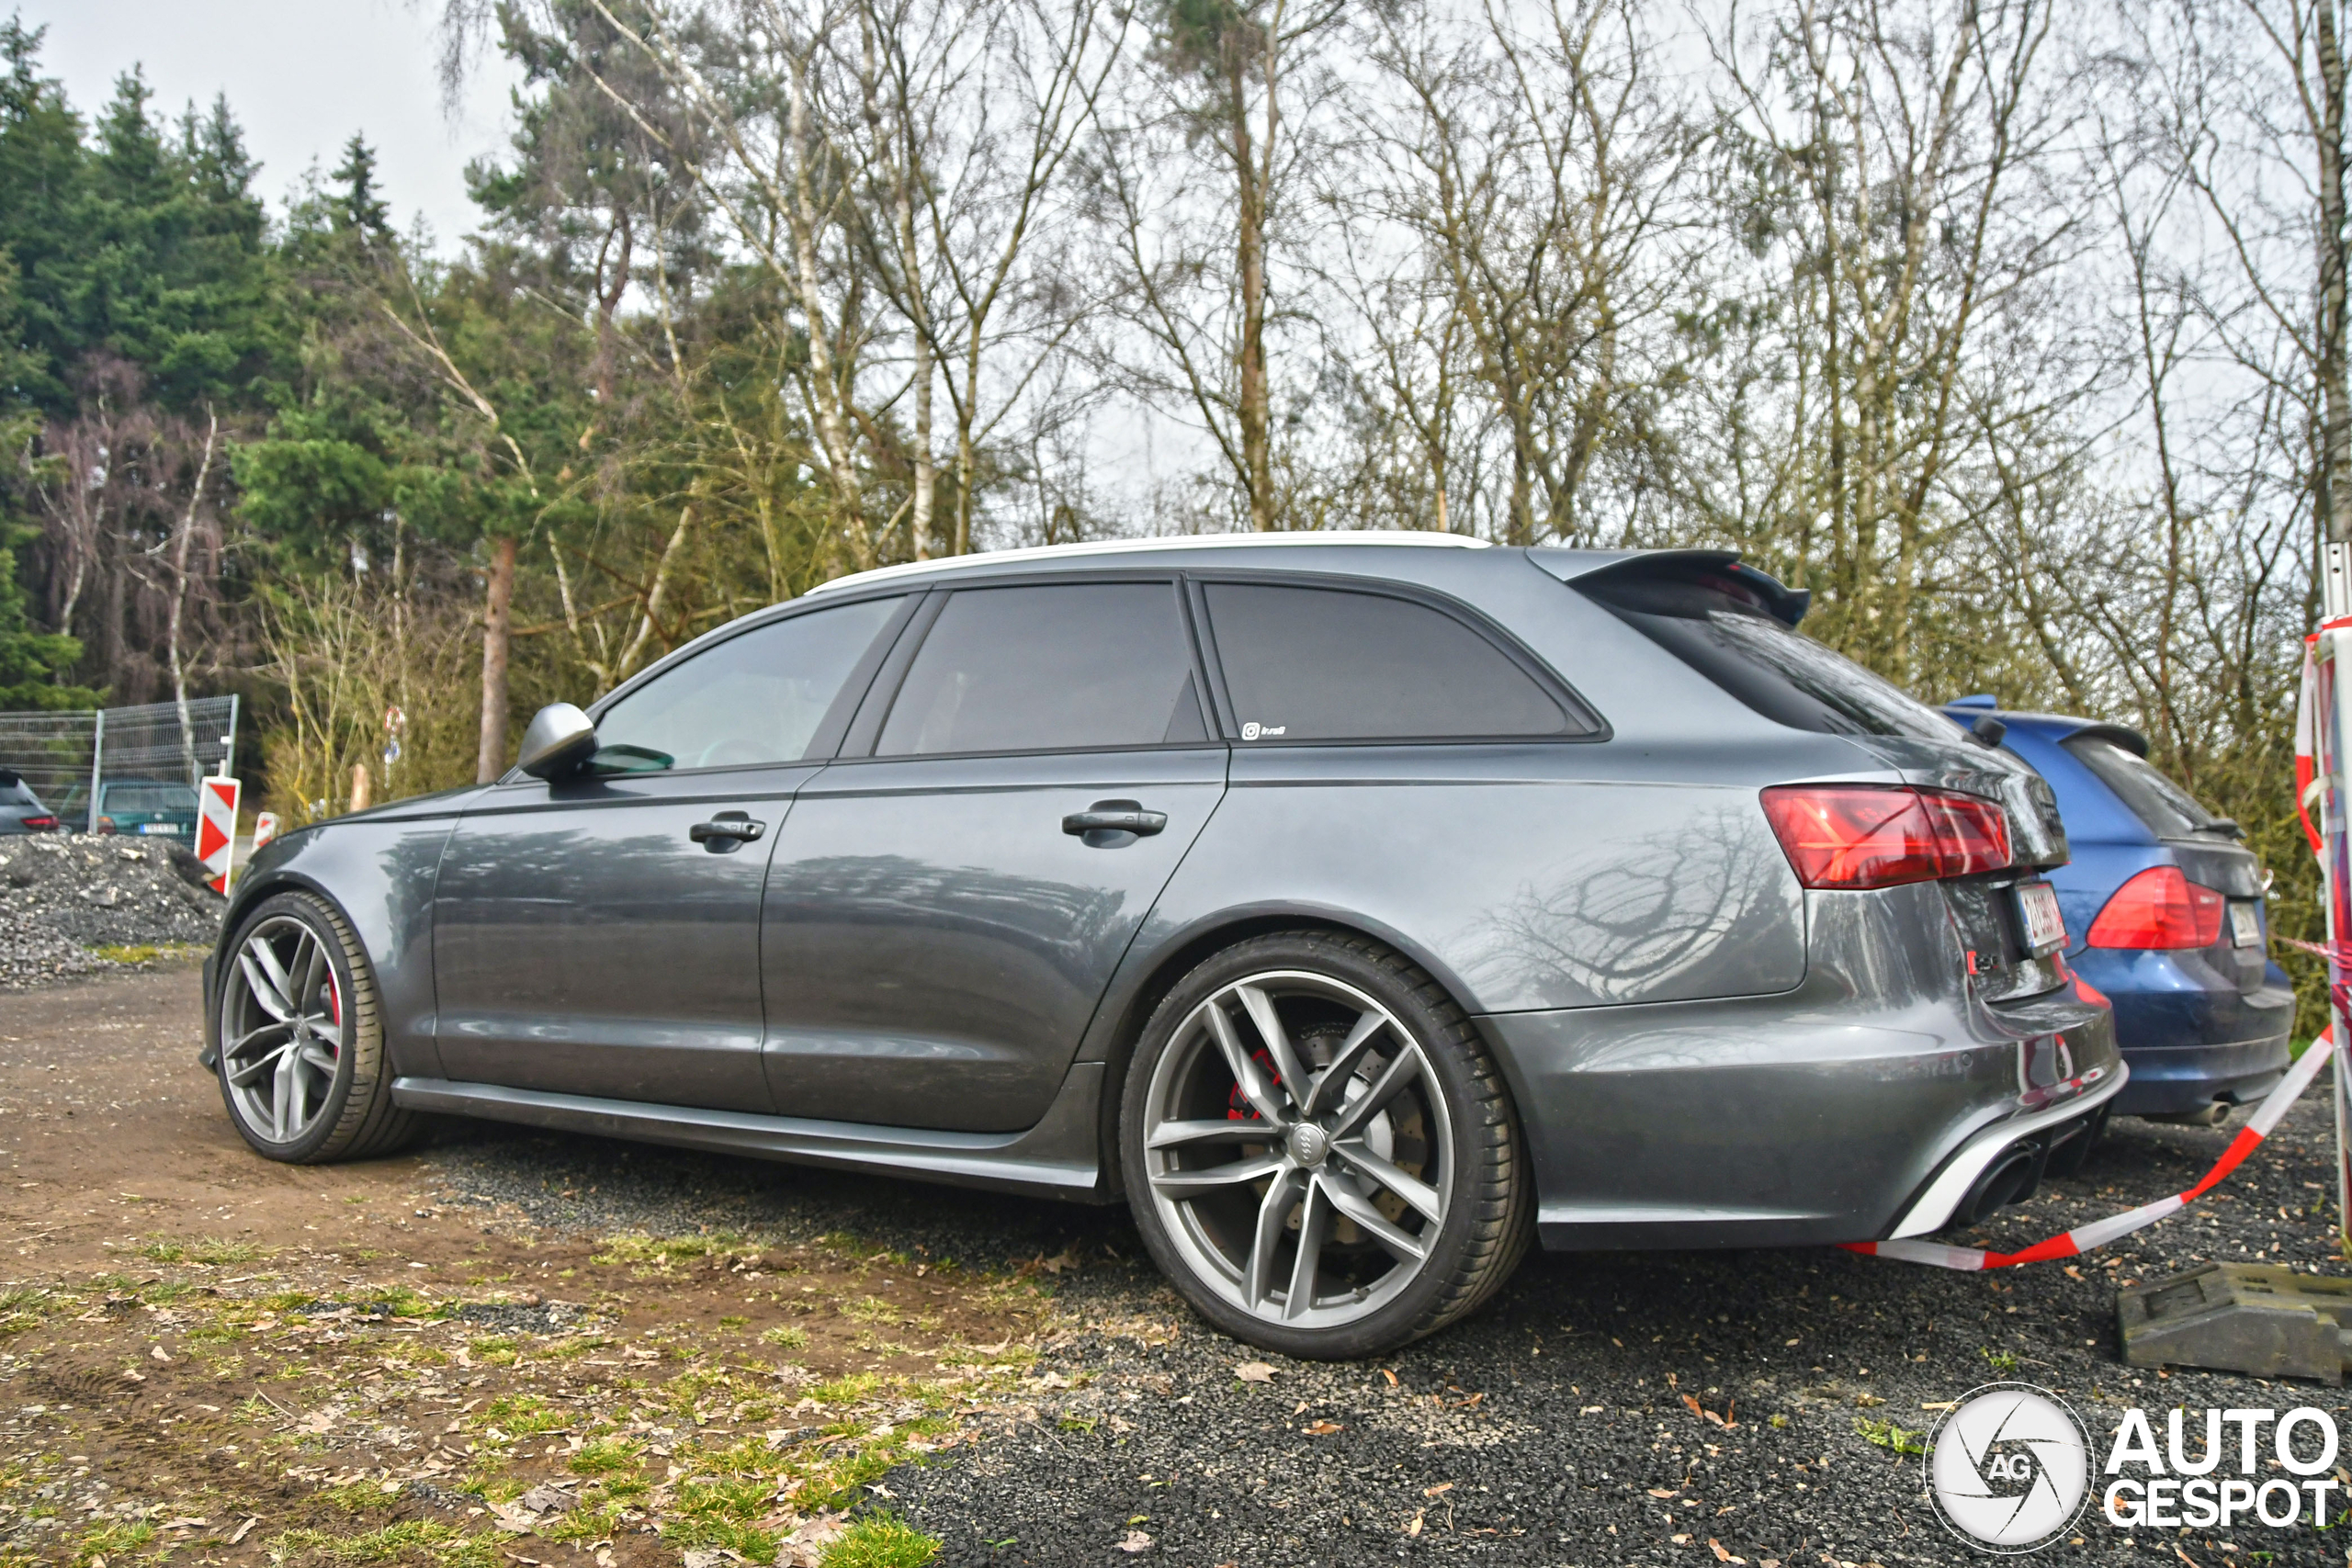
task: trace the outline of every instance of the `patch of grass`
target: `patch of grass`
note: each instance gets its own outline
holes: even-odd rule
[[[838,1309],[842,1315],[859,1322],[873,1323],[894,1322],[901,1315],[897,1308],[876,1296],[866,1295],[844,1301]]]
[[[759,1337],[762,1342],[787,1349],[804,1349],[808,1343],[808,1336],[806,1330],[795,1325],[780,1325],[764,1330]]]
[[[1982,1353],[1993,1371],[2005,1376],[2015,1372],[2018,1365],[2018,1358],[2015,1353],[2004,1350],[1997,1351],[1989,1348],[1984,1348]]]
[[[543,1398],[526,1393],[502,1396],[492,1401],[482,1413],[486,1423],[514,1436],[534,1436],[571,1426],[571,1416],[551,1407]]]
[[[397,1503],[401,1488],[396,1482],[388,1493],[384,1483],[368,1479],[322,1489],[316,1495],[342,1511],[354,1514],[393,1506]]]
[[[1892,1421],[1873,1421],[1865,1417],[1856,1417],[1855,1428],[1867,1441],[1900,1455],[1923,1455],[1926,1451],[1925,1432],[1903,1429]]]
[[[743,1328],[748,1325],[749,1318],[741,1315],[723,1315],[718,1320],[721,1328],[732,1330]]]
[[[868,1397],[880,1388],[886,1381],[880,1372],[861,1372],[820,1383],[809,1390],[809,1395],[820,1404],[846,1404]]]
[[[641,1449],[640,1445],[619,1438],[607,1437],[586,1443],[579,1452],[571,1458],[567,1468],[574,1473],[585,1476],[606,1475],[631,1468]]]
[[[878,1513],[858,1517],[841,1536],[822,1548],[819,1561],[821,1568],[921,1568],[931,1562],[944,1545],[941,1540],[923,1533],[893,1514]]]
[[[281,1562],[304,1554],[333,1568],[371,1568],[375,1565],[422,1561],[440,1568],[503,1568],[494,1535],[469,1535],[452,1525],[428,1520],[399,1522],[359,1536],[340,1538],[314,1529],[284,1532],[270,1543],[273,1558]]]
[[[519,1342],[512,1337],[488,1337],[470,1341],[469,1349],[473,1358],[492,1365],[510,1366],[519,1359]]]
[[[120,1522],[96,1527],[85,1531],[75,1547],[72,1562],[77,1565],[89,1563],[99,1558],[135,1551],[153,1540],[156,1530],[152,1524],[142,1521],[124,1523]]]
[[[87,950],[111,962],[130,964],[145,964],[165,959],[180,959],[200,955],[206,951],[201,944],[167,943],[156,944],[99,945]]]
[[[42,1320],[42,1310],[52,1300],[47,1291],[30,1287],[0,1289],[0,1340],[37,1327]]]
[[[590,1261],[605,1266],[628,1266],[641,1271],[670,1272],[678,1265],[707,1258],[743,1258],[756,1257],[762,1249],[756,1243],[736,1232],[723,1231],[692,1236],[657,1237],[643,1232],[620,1233],[605,1237]]]
[[[242,1265],[265,1257],[265,1249],[254,1244],[209,1237],[191,1240],[161,1240],[152,1243],[142,1249],[142,1256],[152,1260],[170,1264],[194,1264],[211,1267]]]

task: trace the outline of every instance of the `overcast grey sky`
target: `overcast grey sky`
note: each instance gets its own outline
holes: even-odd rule
[[[75,106],[89,117],[110,97],[119,73],[141,64],[162,111],[174,118],[191,98],[202,106],[224,91],[263,169],[257,186],[277,212],[313,163],[323,172],[338,164],[343,143],[358,130],[379,150],[381,184],[401,227],[423,215],[445,253],[474,223],[461,173],[468,159],[503,150],[512,74],[495,55],[473,74],[457,118],[446,117],[435,72],[434,6],[413,8],[401,0],[0,0],[29,27],[48,28],[42,60],[47,73],[62,80]]]

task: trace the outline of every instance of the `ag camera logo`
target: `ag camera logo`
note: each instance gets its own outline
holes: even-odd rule
[[[1925,1463],[1928,1493],[1946,1527],[1978,1548],[2001,1554],[2026,1553],[2049,1543],[2075,1525],[2088,1499],[2091,1461],[2086,1431],[2068,1406],[2044,1389],[2004,1382],[1974,1389],[1945,1414],[1931,1434]]]

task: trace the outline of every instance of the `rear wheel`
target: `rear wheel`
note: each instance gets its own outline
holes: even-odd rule
[[[419,1119],[392,1105],[377,987],[364,953],[340,912],[312,894],[290,891],[264,900],[240,928],[219,986],[220,1050],[216,1066],[224,1101],[240,1134],[257,1153],[289,1163],[319,1163],[391,1153],[413,1134]]]
[[[1434,1331],[1479,1305],[1516,1269],[1532,1235],[1533,1211],[1523,1147],[1502,1079],[1471,1023],[1427,975],[1398,954],[1364,939],[1303,931],[1249,940],[1209,959],[1184,979],[1153,1014],[1128,1072],[1122,1114],[1122,1162],[1132,1207],[1154,1258],[1202,1314],[1238,1338],[1299,1357],[1335,1359],[1377,1354]]]

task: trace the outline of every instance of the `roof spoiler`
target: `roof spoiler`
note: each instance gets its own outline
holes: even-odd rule
[[[2105,739],[2144,760],[2149,750],[2149,742],[2143,734],[2127,727],[2111,723],[2095,722],[2086,724],[2068,737],[2084,736]]]
[[[1742,561],[1738,550],[1693,548],[1614,551],[1589,551],[1534,548],[1526,552],[1534,563],[1566,584],[1601,578],[1651,577],[1688,581],[1712,575],[1724,576],[1752,592],[1770,614],[1794,628],[1809,609],[1811,591],[1790,589],[1768,573]]]

